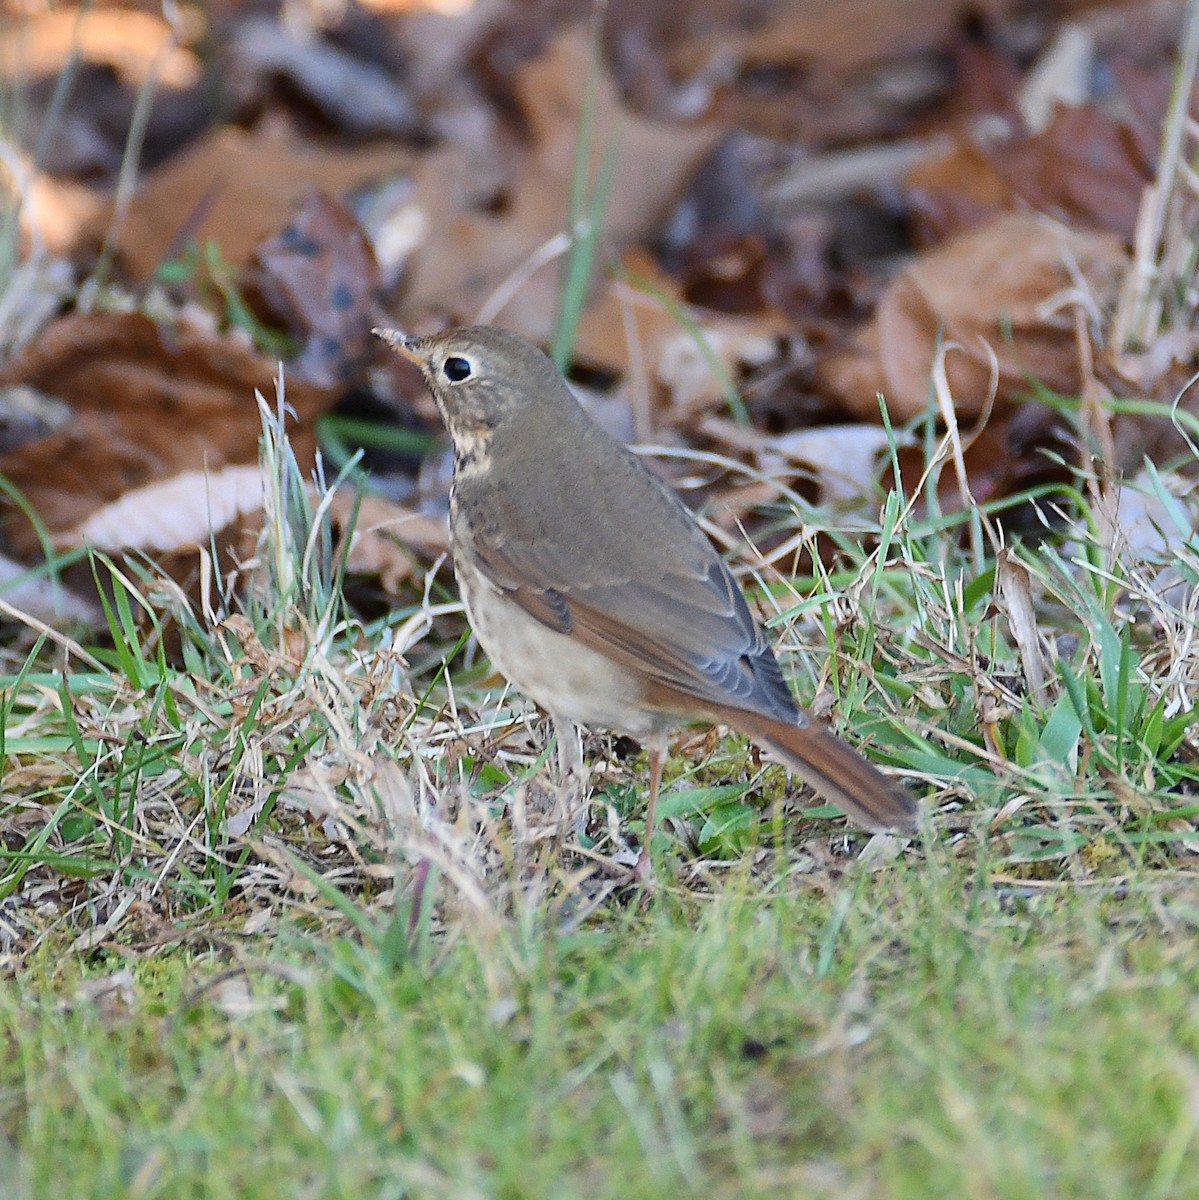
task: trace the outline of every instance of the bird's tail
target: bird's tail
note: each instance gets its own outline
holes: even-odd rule
[[[724,714],[724,719],[776,754],[821,796],[841,808],[856,824],[871,832],[915,833],[919,809],[914,799],[846,743],[804,714],[795,725],[757,714],[737,712]]]

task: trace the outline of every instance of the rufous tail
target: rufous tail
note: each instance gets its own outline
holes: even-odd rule
[[[802,713],[797,726],[756,714],[737,712],[723,714],[724,719],[773,752],[825,799],[841,808],[856,824],[871,832],[915,833],[917,827],[918,807],[914,799],[846,743]]]

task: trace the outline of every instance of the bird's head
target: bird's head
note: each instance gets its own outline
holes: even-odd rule
[[[536,346],[516,334],[488,326],[452,328],[424,338],[389,329],[375,328],[374,334],[419,367],[452,437],[477,437],[487,435],[556,404],[575,402],[553,362]]]

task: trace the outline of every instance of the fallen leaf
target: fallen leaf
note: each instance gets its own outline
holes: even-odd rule
[[[997,31],[992,31],[992,36],[983,40],[964,34],[956,39],[952,50],[954,63],[954,82],[952,94],[948,98],[950,111],[955,121],[966,127],[977,127],[981,119],[998,120],[1004,128],[1015,129],[1021,120],[1018,103],[1021,75],[1011,47],[1005,44],[1002,36],[993,36]]]
[[[1096,51],[1095,33],[1083,22],[1063,21],[1022,82],[1018,94],[1018,103],[1025,128],[1035,134],[1043,133],[1054,119],[1059,106],[1074,107],[1083,105],[1091,96],[1091,82],[1094,74]]]
[[[448,524],[444,518],[414,511],[378,495],[361,496],[356,523],[347,561],[347,570],[353,574],[377,577],[383,591],[389,595],[399,595],[403,584],[414,575],[419,559],[428,562],[449,551]],[[338,491],[332,513],[334,521],[347,522],[354,499],[351,493]]]
[[[1067,221],[1117,233],[1126,243],[1132,243],[1142,192],[1153,176],[1153,163],[1143,157],[1134,131],[1093,104],[1074,107],[1059,107],[1047,129],[1038,136],[995,147],[992,161],[1014,197],[1036,210]]]
[[[20,490],[54,535],[77,527],[98,508],[135,489],[188,470],[216,470],[228,464],[256,462],[261,425],[254,391],[273,399],[277,363],[253,351],[247,342],[183,324],[166,330],[141,313],[69,315],[48,327],[36,343],[0,368],[0,387],[23,385],[66,402],[73,409],[70,419],[51,433],[0,456],[0,471]],[[326,390],[288,378],[285,397],[299,419],[291,430],[292,443],[301,464],[313,460],[315,416],[334,399]],[[24,557],[36,552],[38,542],[31,525],[8,505],[12,518],[6,528],[9,545]]]
[[[85,237],[88,231],[99,227],[104,214],[111,211],[110,201],[102,191],[70,180],[53,178],[41,173],[28,175],[19,217],[24,261],[17,271],[26,270],[40,257],[43,250],[55,257],[50,266],[69,277],[73,274],[66,257]],[[8,328],[7,322],[0,322],[0,328]],[[0,165],[0,178],[4,169]]]
[[[230,466],[218,471],[189,471],[128,492],[93,512],[80,525],[57,536],[54,543],[62,549],[86,545],[115,554],[136,551],[159,559],[174,577],[190,572],[194,554],[186,564],[162,558],[197,548],[206,548],[237,524],[238,543],[248,556],[262,524],[263,480],[258,465]],[[359,496],[347,488],[336,490],[329,503],[329,517],[337,545],[342,539],[356,508],[357,516],[346,564],[350,574],[377,578],[384,593],[396,595],[422,562],[429,562],[448,551],[448,527],[444,518],[419,513],[373,493]],[[314,490],[309,496],[314,508],[319,500]]]
[[[107,66],[133,86],[139,86],[152,76],[163,87],[190,87],[200,81],[201,67],[195,53],[175,43],[175,33],[161,15],[116,7],[70,6],[53,11],[31,12],[32,5],[19,4],[19,19],[0,32],[0,60],[9,79],[61,75],[73,58]],[[193,5],[173,5],[183,42],[196,41],[208,25],[201,8]]]
[[[1075,107],[1058,107],[1048,128],[1039,134],[980,144],[970,139],[961,140],[947,154],[918,164],[907,173],[903,184],[913,208],[918,239],[925,244],[935,243],[956,232],[982,224],[1000,210],[1034,209],[1070,223],[1113,232],[1131,245],[1142,193],[1152,176],[1152,165],[1135,130],[1092,104]]]
[[[747,32],[730,31],[726,26],[692,48],[692,55],[716,49],[740,62],[769,63],[804,63],[818,60],[839,68],[854,67],[943,47],[960,28],[961,6],[953,0],[894,0],[882,6],[871,0],[784,0]],[[985,0],[975,8],[980,20],[994,20],[1015,6],[1010,0]]]
[[[176,551],[191,545],[206,546],[213,535],[245,515],[261,511],[263,500],[263,481],[258,465],[230,466],[218,471],[192,470],[127,492],[90,514],[81,524],[55,538],[58,548],[86,545],[111,552],[135,549],[151,554]]]
[[[339,128],[361,135],[411,136],[418,130],[418,115],[412,100],[393,74],[374,62],[369,62],[320,37],[299,35],[291,28],[296,23],[255,14],[237,23],[230,36],[231,78],[243,92],[265,89],[274,79],[281,78]]]
[[[77,286],[70,264],[60,258],[38,254],[10,268],[0,293],[0,364],[39,335],[41,330],[61,309]],[[40,417],[44,419],[48,415],[43,407]],[[7,440],[4,448],[12,448]]]
[[[310,194],[285,227],[257,247],[244,283],[261,298],[269,312],[304,343],[300,354],[290,363],[293,370],[318,385],[330,386],[347,376],[367,357],[379,272],[369,241],[350,211],[343,204],[320,192]]]
[[[970,138],[963,138],[955,141],[945,153],[927,157],[909,170],[903,180],[903,188],[912,211],[913,234],[917,245],[932,246],[957,233],[983,225],[1009,206],[1013,197],[1007,181],[996,165],[989,149]]]
[[[1018,651],[1026,682],[1033,700],[1043,705],[1046,698],[1044,694],[1051,668],[1037,620],[1031,571],[1007,546],[1001,548],[996,557],[996,586],[998,605],[1007,618],[1009,629]]]
[[[28,565],[0,555],[0,595],[9,608],[40,622],[59,629],[72,624],[94,626],[103,620],[103,614],[93,601],[74,591],[59,580],[54,580],[43,575],[33,575]],[[12,617],[11,611],[4,614],[7,619]]]
[[[977,415],[987,402],[991,368],[988,346],[998,358],[1000,399],[1020,394],[1032,379],[1065,393],[1077,391],[1080,383],[1073,319],[1068,312],[1054,312],[1052,302],[1071,289],[1085,289],[1090,303],[1102,311],[1112,304],[1128,260],[1119,238],[1071,229],[1032,214],[1003,214],[977,230],[969,231],[912,260],[886,290],[873,320],[860,331],[857,346],[828,353],[816,366],[816,382],[862,417],[878,413],[877,394],[883,393],[893,419],[901,423],[927,408],[931,370],[939,340],[958,344],[946,359],[949,384],[959,414]]]
[[[410,312],[473,319],[489,296],[565,228],[584,94],[591,58],[587,34],[576,27],[557,37],[541,55],[519,66],[514,89],[530,135],[530,148],[514,166],[512,192],[498,215],[480,210],[468,162],[452,149],[426,156],[416,170],[420,206],[430,215],[430,238],[417,253],[403,307]],[[721,132],[714,126],[683,126],[645,120],[623,106],[612,78],[600,72],[593,95],[597,156],[611,143],[619,152],[614,185],[603,211],[601,243],[617,251],[627,243],[649,237],[697,164],[711,149]],[[551,334],[559,301],[560,271],[549,267],[533,274],[493,316],[523,335],[544,342]]]
[[[818,486],[817,503],[826,504],[859,500],[875,493],[879,464],[888,451],[892,435],[877,424],[844,424],[797,430],[770,439],[769,446],[792,461],[803,465],[811,472]]]
[[[982,429],[963,431],[965,443],[963,458],[970,496],[966,498],[954,471],[943,466],[936,478],[937,507],[941,515],[959,511],[968,501],[980,505],[1017,494],[1034,494],[1069,485],[1075,478],[1077,435],[1067,419],[1053,408],[1028,401],[1001,414],[993,414]],[[909,440],[897,448],[898,481],[890,464],[883,472],[880,484],[884,492],[894,487],[916,500],[914,512],[925,514],[927,453],[918,440]],[[1007,530],[1037,536],[1044,527],[1044,510],[1034,502],[1025,502],[996,515],[993,520]]]
[[[199,7],[174,5],[170,24],[157,14],[90,5],[34,14],[30,4],[0,32],[0,77],[19,81],[20,105],[8,127],[31,154],[36,146],[38,170],[57,177],[70,176],[93,183],[115,181],[135,118],[140,121],[139,162],[152,166],[181,147],[212,119],[211,94],[203,87],[201,59],[187,46],[201,38],[208,22]],[[138,111],[152,84],[154,104]]]
[[[286,225],[294,209],[315,189],[338,198],[354,187],[409,169],[414,157],[409,150],[389,147],[369,147],[352,150],[326,150],[277,130],[249,133],[233,128],[218,128],[146,178],[138,188],[115,241],[121,263],[135,280],[149,279],[161,263],[182,250],[187,240],[215,241],[225,262],[242,267],[260,242]],[[111,206],[86,226],[84,236],[102,240],[112,220]]]
[[[772,360],[777,354],[777,342],[768,329],[756,323],[745,322],[738,328],[726,319],[720,328],[701,328],[702,342],[689,330],[679,327],[661,338],[653,355],[654,375],[667,391],[674,419],[689,422],[696,413],[725,404],[725,390],[720,376],[734,382],[750,370]]]
[[[634,398],[636,436],[640,441],[651,437],[655,425],[650,412],[659,399],[663,404],[667,421],[685,423],[695,413],[725,404],[725,390],[719,371],[713,369],[713,359],[726,378],[735,382],[777,352],[777,340],[792,332],[789,321],[781,312],[769,311],[749,317],[708,310],[687,303],[680,293],[678,282],[661,270],[649,255],[634,247],[625,254],[618,277],[607,282],[583,312],[576,342],[576,355],[579,360],[622,376],[627,372],[645,394]],[[696,330],[703,339],[706,350],[696,341]],[[629,371],[630,360],[636,362],[636,370]]]

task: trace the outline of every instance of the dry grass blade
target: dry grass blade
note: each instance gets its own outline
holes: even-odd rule
[[[1112,340],[1117,352],[1125,356],[1148,350],[1160,335],[1171,330],[1191,330],[1198,300],[1192,280],[1199,243],[1194,214],[1199,196],[1194,172],[1190,167],[1196,135],[1196,120],[1190,109],[1199,62],[1199,4],[1190,0],[1166,119],[1163,125],[1160,153],[1155,181],[1144,192],[1135,236],[1133,261],[1126,276],[1113,325]]]

